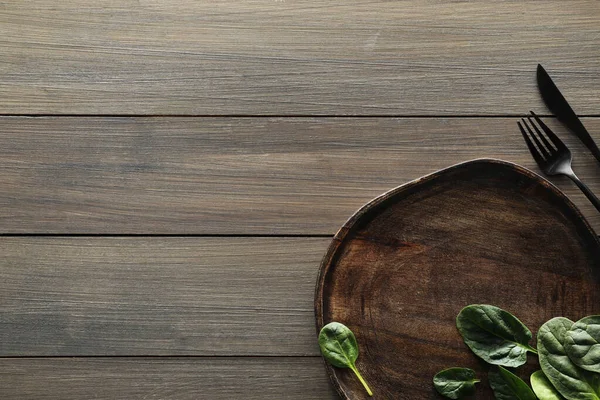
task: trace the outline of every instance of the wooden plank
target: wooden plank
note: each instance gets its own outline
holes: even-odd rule
[[[81,0],[33,0],[25,2],[3,2],[0,6],[0,50],[2,54],[0,93],[0,109],[3,113],[32,114],[97,114],[306,115],[353,115],[520,114],[532,107],[542,107],[534,80],[536,63],[544,64],[580,113],[597,113],[600,106],[600,76],[597,71],[600,60],[600,10],[596,0],[493,1],[473,0],[467,2],[334,0],[327,2],[308,0],[300,3],[287,1],[223,0],[215,1],[103,0],[92,2]]]
[[[333,234],[355,210],[374,197],[396,186],[441,168],[473,158],[490,157],[502,158],[539,171],[528,151],[513,118],[99,118],[28,118],[0,117],[0,233],[265,234]],[[600,193],[599,166],[580,142],[554,120],[547,121],[574,151],[574,170],[596,193]],[[553,179],[575,202],[596,228],[600,227],[600,216],[570,180]],[[600,118],[587,118],[585,123],[592,133],[600,131]]]
[[[312,399],[338,399],[327,378],[321,357],[299,358],[271,358],[88,358],[0,359],[0,397],[4,399],[45,399],[49,400],[90,399],[203,399],[226,400],[238,398],[249,399],[297,400]]]
[[[326,238],[169,238],[0,237],[0,321],[0,356],[129,355],[260,355],[265,356],[298,355],[318,355],[313,307],[314,291],[318,266],[330,240]]]

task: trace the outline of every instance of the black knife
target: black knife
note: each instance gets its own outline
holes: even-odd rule
[[[537,81],[540,92],[545,103],[555,116],[580,138],[580,140],[584,143],[600,163],[600,150],[580,120],[577,116],[545,70],[539,63],[537,69]]]

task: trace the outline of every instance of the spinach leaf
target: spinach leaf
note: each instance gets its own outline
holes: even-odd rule
[[[342,324],[337,322],[331,322],[322,328],[319,335],[318,340],[321,352],[326,360],[334,366],[340,368],[350,368],[356,375],[369,395],[372,397],[373,393],[355,366],[355,362],[359,353],[357,341],[353,333],[349,328]]]
[[[488,374],[488,379],[491,387],[497,400],[537,400],[536,396],[526,383],[521,379],[509,371],[502,367],[493,367]]]
[[[600,400],[600,375],[595,374],[578,368],[569,358],[564,347],[567,333],[572,327],[574,323],[566,318],[560,317],[556,317],[545,323],[540,329],[538,333],[538,345],[540,366],[547,378],[558,391],[564,397],[568,400]]]
[[[554,387],[542,371],[538,370],[531,375],[530,380],[532,388],[538,399],[543,400],[564,400],[564,398]]]
[[[564,345],[566,352],[568,356],[574,364],[585,370],[600,373],[600,315],[586,317],[576,322],[566,334]]]
[[[489,305],[469,305],[461,310],[456,319],[457,328],[463,337],[464,341],[473,352],[488,363],[508,367],[517,367],[527,362],[527,351],[538,353],[528,343],[532,337],[530,330],[514,316],[508,312],[497,307]]]
[[[436,374],[433,379],[434,386],[440,394],[451,399],[459,399],[474,393],[475,389],[475,383],[480,382],[476,377],[474,370],[467,368],[459,368],[455,367],[443,370]]]

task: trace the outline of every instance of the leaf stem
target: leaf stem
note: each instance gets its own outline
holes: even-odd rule
[[[356,375],[359,380],[362,384],[367,392],[369,396],[373,397],[373,393],[366,382],[361,375],[357,369],[354,365],[351,365],[350,368]]]
[[[532,353],[537,355],[538,353],[537,349],[534,348],[528,345],[525,347],[528,351],[532,352]]]

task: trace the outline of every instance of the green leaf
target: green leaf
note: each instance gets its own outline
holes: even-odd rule
[[[508,312],[497,307],[489,305],[470,305],[462,309],[456,320],[457,327],[463,337],[464,341],[473,352],[488,363],[508,367],[517,367],[526,363],[527,359],[527,351],[536,353],[535,349],[528,344],[532,337],[530,330],[514,316]]]
[[[355,374],[370,396],[374,395],[371,390],[355,366],[355,362],[359,355],[358,345],[355,336],[351,330],[343,324],[336,322],[331,322],[322,328],[319,335],[318,340],[321,352],[326,360],[335,367],[342,368],[350,368]]]
[[[557,317],[543,324],[538,333],[538,346],[540,366],[542,370],[548,379],[561,395],[568,400],[600,400],[600,376],[579,368],[571,361],[567,355],[564,345],[566,339],[567,333],[572,327],[574,323],[567,318]]]
[[[502,367],[493,367],[488,374],[488,379],[491,387],[497,400],[537,400],[536,396],[526,383],[517,376]]]
[[[542,371],[538,370],[531,375],[530,380],[533,390],[537,397],[541,400],[564,400],[564,398],[554,387]]]
[[[475,389],[475,383],[480,382],[475,376],[475,372],[471,369],[454,367],[443,370],[434,376],[433,380],[434,386],[440,394],[451,399],[459,399],[474,393]]]
[[[586,317],[576,322],[566,334],[564,346],[568,356],[574,364],[588,371],[600,373],[600,315]]]

